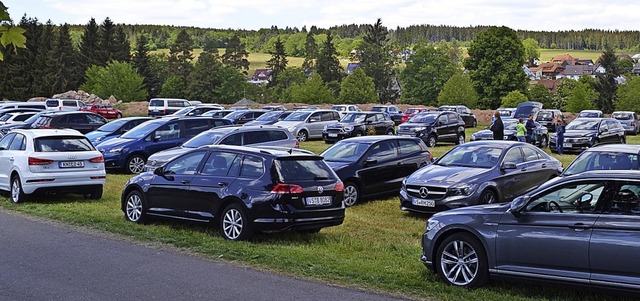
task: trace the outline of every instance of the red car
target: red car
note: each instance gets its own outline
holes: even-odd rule
[[[109,105],[103,105],[93,104],[95,105],[90,105],[82,107],[80,111],[85,111],[92,112],[96,114],[98,114],[106,118],[122,118],[123,115],[121,110],[116,109]]]
[[[423,112],[428,111],[428,109],[426,108],[408,108],[403,114],[401,118],[401,123],[403,123],[407,121],[412,117],[417,114]]]

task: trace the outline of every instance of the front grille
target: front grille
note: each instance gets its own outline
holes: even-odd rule
[[[412,197],[424,199],[429,199],[438,200],[443,198],[446,196],[447,188],[443,187],[429,186],[407,185],[406,187],[408,195]],[[425,188],[429,191],[426,196],[421,195],[420,192],[421,188]]]
[[[327,129],[327,132],[330,133],[340,133],[344,131],[341,129],[331,128],[333,129]]]

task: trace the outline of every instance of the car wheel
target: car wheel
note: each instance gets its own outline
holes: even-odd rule
[[[488,265],[484,248],[480,242],[474,237],[467,233],[456,233],[446,238],[439,246],[436,255],[436,269],[438,274],[443,281],[450,285],[469,288],[479,287],[485,284],[488,279]]]
[[[456,141],[456,145],[463,144],[465,142],[465,138],[464,134],[458,134],[457,140]]]
[[[232,240],[248,240],[252,235],[252,227],[251,222],[241,205],[234,203],[232,203],[223,210],[220,220],[220,233],[225,239]]]
[[[359,198],[359,190],[357,186],[352,182],[348,182],[345,184],[344,191],[344,197],[343,199],[345,206],[349,207],[353,206],[358,202]]]
[[[21,185],[20,177],[16,175],[12,178],[10,187],[11,191],[11,199],[12,203],[16,204],[19,203],[26,201],[27,196],[26,195],[23,191]]]
[[[625,144],[626,142],[624,137],[619,137],[619,143],[621,144]]]
[[[546,135],[543,135],[540,140],[540,148],[546,148],[548,145],[548,139]]]
[[[126,171],[129,173],[136,174],[140,173],[144,171],[145,161],[145,160],[142,156],[138,155],[134,155],[128,159],[126,165]]]
[[[117,113],[116,117],[117,119],[122,118],[122,114],[121,113]]]
[[[143,194],[137,190],[133,190],[126,196],[125,213],[125,219],[131,222],[140,224],[144,222],[146,215],[146,211],[144,203],[145,202]]]
[[[395,135],[395,133],[393,129],[388,129],[386,134],[389,135]]]
[[[308,137],[308,133],[304,130],[300,130],[296,136],[296,138],[299,142],[303,142],[307,141]]]
[[[427,139],[427,146],[430,147],[435,147],[437,143],[437,139],[435,135],[431,134],[433,135],[429,135]]]
[[[480,204],[488,204],[497,203],[498,201],[497,195],[493,191],[486,189],[488,190],[483,191],[480,197]]]
[[[93,200],[101,199],[103,194],[103,188],[101,187],[102,188],[97,188],[91,191],[91,192],[84,195],[85,199],[95,199]]]

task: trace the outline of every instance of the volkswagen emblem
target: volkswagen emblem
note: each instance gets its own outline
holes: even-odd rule
[[[419,190],[419,194],[421,198],[427,198],[429,193],[429,191],[427,187],[421,187]]]
[[[321,194],[323,193],[324,189],[322,186],[318,186],[317,189],[318,193]]]

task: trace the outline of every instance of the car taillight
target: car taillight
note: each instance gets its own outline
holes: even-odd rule
[[[297,139],[295,143],[295,148],[299,148],[300,147],[300,143]]]
[[[89,162],[94,163],[104,163],[104,158],[102,155],[94,158],[92,158],[90,159]]]
[[[335,186],[335,191],[340,192],[344,190],[344,186],[343,182],[337,182]]]
[[[287,184],[279,183],[274,186],[274,187],[271,192],[271,193],[284,194],[293,193],[291,194],[301,193],[303,192],[303,188],[301,186],[293,184]]]
[[[53,163],[53,160],[37,158],[33,157],[29,157],[28,160],[28,164],[31,165],[47,165]]]

